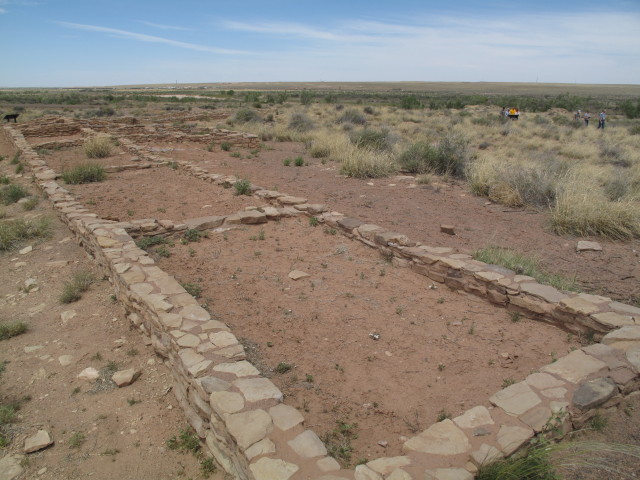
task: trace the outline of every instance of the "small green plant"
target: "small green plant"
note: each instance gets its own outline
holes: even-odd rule
[[[293,368],[294,367],[290,364],[285,362],[281,362],[274,368],[274,372],[278,374],[284,374],[292,370]]]
[[[139,354],[139,351],[137,349],[133,348],[130,349],[125,353],[129,356],[135,356]]]
[[[8,176],[4,175],[2,176],[0,176],[0,184],[3,185],[7,185],[11,183],[11,182]]]
[[[310,374],[306,374],[305,377],[305,381],[309,383],[313,383],[314,382],[314,378],[313,375]]]
[[[15,168],[15,174],[21,174],[24,172],[24,168],[25,168],[23,163],[21,162],[17,164]]]
[[[182,287],[191,295],[195,298],[199,298],[201,295],[203,288],[202,286],[196,283],[181,283]]]
[[[337,230],[333,228],[325,228],[323,232],[329,235],[335,235],[337,234]]]
[[[170,161],[169,164],[170,168],[174,169],[172,170],[177,170],[178,168],[178,163],[174,161]]]
[[[345,370],[344,367],[337,363],[336,363],[334,368],[341,373],[344,373]]]
[[[198,230],[196,229],[187,229],[183,235],[182,239],[184,244],[191,242],[198,242],[203,235],[204,237],[204,234]]]
[[[36,197],[32,197],[23,202],[22,205],[23,210],[28,211],[34,210],[37,205],[38,205],[39,201],[40,200]]]
[[[289,158],[285,158],[283,161],[283,165],[286,166],[290,166],[292,160]]]
[[[82,445],[86,440],[86,439],[85,435],[81,432],[75,432],[70,438],[68,444],[69,442],[69,448],[76,449],[80,448]]]
[[[220,146],[223,151],[230,151],[232,146],[231,143],[227,142],[222,142]]]
[[[173,436],[167,440],[166,444],[169,449],[174,450],[189,452],[197,456],[201,449],[201,445],[198,437],[190,427],[186,427],[180,431],[179,436]]]
[[[439,422],[441,422],[447,419],[453,418],[452,417],[452,415],[445,410],[443,409],[438,413],[436,421]]]
[[[5,340],[19,335],[26,332],[28,330],[28,326],[26,323],[19,321],[15,322],[7,323],[0,323],[0,340]]]
[[[21,199],[29,196],[29,193],[21,185],[15,184],[10,184],[1,188],[0,189],[0,201],[5,205],[9,205],[17,202]]]
[[[438,365],[438,369],[439,371],[443,371],[446,367],[444,363],[439,363]]]
[[[339,420],[336,427],[330,432],[328,432],[321,438],[327,449],[328,454],[344,464],[344,466],[348,466],[351,460],[353,449],[351,442],[359,437],[357,433],[356,434],[357,423],[349,423]]]
[[[76,387],[74,387],[71,393],[72,396],[75,395],[79,394],[81,392],[81,388],[78,386]]]
[[[309,222],[310,226],[314,227],[318,226],[320,222],[319,221],[317,217],[313,216],[312,215],[309,219]]]
[[[133,406],[137,404],[142,402],[141,400],[133,398],[129,398],[128,397],[127,402],[129,406]]]
[[[201,461],[200,466],[200,471],[203,478],[209,478],[211,474],[215,473],[217,471],[217,467],[215,461],[212,457],[207,457]]]
[[[503,380],[502,387],[503,389],[515,384],[517,382],[512,378],[506,378],[504,379]]]
[[[443,304],[445,301],[444,297],[440,297],[437,299],[437,303],[439,304]]]
[[[15,165],[19,163],[22,152],[21,150],[18,150],[13,156],[10,162],[10,164]]]
[[[247,179],[243,179],[236,181],[233,185],[235,192],[236,195],[245,195],[249,196],[252,194],[251,189],[251,184],[249,180]]]
[[[509,312],[509,314],[510,318],[513,323],[516,323],[520,321],[522,317],[520,312],[515,312]]]
[[[73,275],[71,280],[64,282],[63,290],[59,298],[61,303],[71,303],[79,300],[84,292],[88,290],[94,279],[93,275],[88,272],[79,272]]]
[[[106,456],[114,456],[121,452],[117,449],[107,449],[101,453],[101,455]]]
[[[61,172],[63,180],[68,184],[83,184],[87,183],[100,182],[106,179],[106,172],[103,166],[95,163],[86,163]]]
[[[152,236],[150,237],[144,237],[140,239],[135,242],[137,247],[146,250],[151,246],[162,245],[168,243],[167,239],[161,236]]]
[[[84,149],[85,155],[89,158],[105,158],[110,156],[113,144],[111,138],[105,135],[97,135],[86,140],[84,144]]]
[[[599,433],[603,432],[606,428],[608,424],[608,419],[604,416],[598,413],[589,420],[589,424],[590,428]]]
[[[159,257],[165,258],[169,258],[171,256],[171,252],[165,245],[159,247],[155,250],[155,254]]]
[[[294,165],[299,167],[304,165],[304,161],[303,157],[299,156],[294,159]]]

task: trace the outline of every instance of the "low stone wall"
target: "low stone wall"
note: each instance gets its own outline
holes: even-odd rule
[[[119,224],[96,217],[55,181],[55,173],[48,168],[16,129],[6,126],[38,184],[51,200],[56,211],[108,275],[132,323],[140,329],[158,354],[166,359],[174,378],[174,391],[191,425],[226,471],[240,479],[270,480],[307,479],[405,480],[409,479],[470,480],[481,463],[512,454],[537,434],[561,435],[583,424],[601,409],[615,407],[624,397],[639,388],[640,350],[640,310],[599,296],[562,292],[497,266],[484,264],[446,248],[427,247],[404,236],[330,211],[323,205],[309,204],[306,199],[253,187],[255,199],[263,204],[232,215],[189,220],[181,225],[154,219]],[[207,229],[225,225],[263,223],[280,216],[311,215],[335,229],[388,255],[396,266],[409,268],[433,281],[483,297],[492,302],[575,332],[592,333],[603,341],[575,351],[491,396],[492,407],[476,406],[455,418],[437,423],[405,442],[403,456],[378,458],[349,471],[340,468],[314,432],[305,428],[302,413],[281,403],[282,393],[245,360],[244,350],[225,324],[212,318],[172,277],[160,269],[146,253],[137,247],[132,236],[161,234],[168,235],[190,228]],[[234,177],[212,174],[194,165],[178,162],[179,167],[208,182],[221,185],[235,182]]]

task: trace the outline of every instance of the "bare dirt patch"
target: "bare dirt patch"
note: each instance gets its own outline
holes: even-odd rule
[[[78,200],[103,218],[109,218],[124,221],[147,218],[168,219],[178,223],[190,218],[236,213],[248,206],[256,204],[256,199],[236,194],[233,188],[226,189],[212,185],[182,172],[176,172],[166,165],[147,169],[109,173],[107,181],[96,183],[64,186],[75,195]]]
[[[321,225],[311,226],[306,216],[252,227],[241,227],[209,235],[208,239],[171,248],[171,257],[159,259],[159,266],[182,282],[202,286],[201,299],[217,318],[227,323],[237,337],[243,338],[253,362],[283,390],[286,402],[305,412],[306,421],[320,436],[335,429],[337,422],[355,423],[352,460],[401,454],[402,437],[409,437],[441,418],[458,414],[476,405],[488,405],[488,398],[505,385],[519,381],[534,370],[569,352],[578,342],[557,328],[517,317],[478,298],[454,292],[404,268],[396,268],[370,248],[342,236]],[[295,281],[287,276],[293,270],[303,271],[311,276]],[[385,449],[377,442],[388,442]]]
[[[120,166],[134,163],[134,156],[124,151],[119,147],[113,147],[110,156],[103,158],[88,158],[81,146],[79,147],[64,148],[53,150],[47,150],[39,152],[49,167],[53,169],[56,173],[61,174],[66,170],[89,162],[99,164],[103,166]]]

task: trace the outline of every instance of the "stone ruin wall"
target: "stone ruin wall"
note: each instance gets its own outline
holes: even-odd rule
[[[109,277],[130,321],[142,331],[145,340],[167,363],[174,378],[174,392],[191,425],[223,468],[238,479],[398,480],[423,479],[471,480],[481,463],[512,454],[538,434],[561,436],[580,427],[602,409],[615,408],[628,394],[635,394],[640,387],[640,309],[600,296],[562,292],[498,266],[484,264],[445,247],[429,247],[410,240],[407,236],[330,211],[323,205],[308,204],[307,200],[252,186],[255,198],[264,204],[231,215],[187,220],[183,225],[156,218],[119,223],[98,218],[56,182],[56,173],[49,169],[15,128],[6,127],[37,183],[53,203],[54,209]],[[495,304],[576,333],[592,334],[601,342],[574,351],[528,376],[525,380],[501,390],[489,399],[493,407],[475,406],[456,418],[437,423],[405,442],[403,456],[378,458],[349,471],[340,468],[314,432],[305,428],[302,413],[282,403],[282,392],[245,360],[244,349],[225,324],[212,318],[174,278],[161,270],[147,253],[137,247],[133,238],[145,235],[172,235],[190,228],[204,230],[226,225],[263,223],[280,218],[299,215],[314,216],[332,228],[391,257],[394,265],[410,269],[430,280],[482,297]],[[179,161],[179,167],[214,185],[233,185],[235,177],[212,174],[195,165]],[[167,160],[147,153],[145,160],[156,162]]]

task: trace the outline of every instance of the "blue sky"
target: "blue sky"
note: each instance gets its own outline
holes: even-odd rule
[[[142,83],[268,81],[463,81],[594,83],[640,84],[640,0],[471,1],[361,0],[288,1],[242,0],[229,1],[177,0],[0,0],[0,86],[8,87],[124,85]]]

